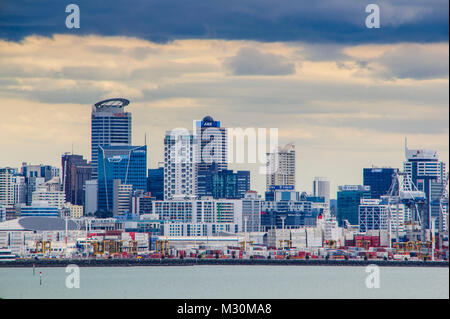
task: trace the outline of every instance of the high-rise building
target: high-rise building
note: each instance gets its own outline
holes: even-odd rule
[[[169,200],[175,197],[197,197],[197,172],[196,165],[197,161],[196,157],[197,153],[195,137],[191,132],[183,129],[174,129],[174,130],[166,132],[164,143],[164,200]]]
[[[37,187],[36,191],[33,192],[32,197],[32,206],[37,202],[47,202],[49,207],[56,207],[61,210],[64,206],[66,201],[65,198],[65,193],[61,189],[61,185],[58,177],[54,177],[54,178],[42,184]]]
[[[271,153],[267,153],[267,162],[266,167],[267,171],[266,176],[266,188],[268,192],[272,186],[292,186],[295,188],[296,181],[295,174],[295,145],[291,143],[282,148],[279,148]]]
[[[444,182],[447,175],[445,162],[439,162],[437,150],[417,149],[408,149],[406,142],[405,143],[405,154],[406,160],[403,166],[404,172],[410,176],[412,183],[416,186],[418,191],[424,192],[426,196],[426,207],[423,216],[421,216],[422,222],[426,229],[431,229],[431,219],[436,217],[436,229],[439,229],[443,227],[444,221],[440,219],[440,198],[445,187]]]
[[[0,203],[4,205],[14,205],[14,177],[16,173],[16,170],[12,168],[7,167],[5,168],[0,168]]]
[[[84,188],[86,181],[91,179],[92,170],[92,166],[88,164],[82,155],[75,155],[67,153],[62,155],[62,174],[61,172],[62,179],[63,189],[66,195],[66,201],[71,203],[75,205],[84,206]]]
[[[98,171],[98,210],[105,212],[114,212],[114,180],[120,180],[121,184],[132,185],[132,191],[141,190],[146,190],[147,154],[147,146],[99,146]]]
[[[337,194],[337,219],[340,226],[344,225],[346,219],[350,225],[358,225],[358,208],[362,199],[370,199],[371,197],[370,186],[356,185],[347,185],[343,186],[339,186]]]
[[[99,146],[118,146],[131,145],[132,141],[131,128],[132,128],[131,117],[131,113],[125,112],[124,108],[129,104],[128,100],[121,98],[113,98],[96,103],[92,106],[91,123],[91,161],[93,169],[92,174],[93,179],[97,179],[97,165]]]
[[[325,201],[329,208],[330,196],[330,184],[329,180],[325,177],[315,177],[314,181],[313,182],[313,196],[318,197],[324,197]]]
[[[394,176],[398,170],[397,168],[379,168],[374,167],[370,168],[363,168],[363,185],[370,186],[371,190],[371,195],[373,199],[379,199],[383,196],[389,195],[389,192],[392,185]],[[394,194],[398,194],[398,184],[395,184]]]
[[[216,121],[210,116],[205,116],[202,121],[196,121],[195,130],[196,141],[198,144],[197,150],[199,153],[196,158],[198,159],[197,170],[197,193],[200,198],[204,196],[212,196],[211,173],[212,175],[214,171],[219,172],[227,169],[228,162],[227,159],[227,132],[226,128],[220,126],[220,121]]]
[[[151,193],[151,196],[155,198],[157,200],[163,200],[164,198],[164,167],[158,167],[160,168],[152,169],[148,169],[147,186],[147,191]]]
[[[26,202],[26,192],[27,190],[26,179],[24,176],[20,175],[16,175],[13,177],[14,189],[14,204],[25,204]]]

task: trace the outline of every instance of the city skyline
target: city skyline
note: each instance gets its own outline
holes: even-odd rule
[[[402,157],[398,159],[398,166],[378,164],[369,164],[355,169],[354,165],[350,165],[354,168],[350,173],[351,178],[343,179],[341,183],[334,181],[332,175],[325,175],[330,181],[330,198],[335,199],[338,190],[338,186],[343,185],[353,185],[362,184],[363,168],[378,167],[388,167],[401,169],[405,158],[404,149],[404,145],[400,145],[401,150],[400,153]],[[43,164],[55,166],[60,168],[60,157],[65,153],[72,154],[69,150],[56,156],[56,160],[49,154],[45,154],[46,156],[39,154],[22,159],[17,165],[12,165],[8,160],[3,157],[0,160],[1,167],[10,167],[20,169],[23,162],[35,165]],[[264,194],[266,187],[266,177],[258,172],[259,164],[236,164],[232,163],[229,168],[246,169],[252,173],[252,180],[251,189],[258,191],[260,194]],[[296,189],[300,191],[306,191],[313,194],[313,184],[314,178],[326,174],[321,174],[322,170],[308,174],[313,178],[305,180],[305,177],[300,175],[296,166],[296,178],[300,183],[297,182]],[[161,162],[165,159],[162,156],[162,161],[154,159],[154,154],[152,151],[155,147],[148,142],[149,138],[144,136],[142,143],[133,143],[137,145],[144,145],[146,138],[149,151],[148,154],[148,159],[153,159],[152,161],[149,161],[148,168],[157,168],[158,162]],[[83,149],[88,149],[88,153],[77,152],[77,145],[69,145],[74,148],[72,153],[78,155],[82,155],[85,159],[90,159],[90,139],[86,145],[83,145]],[[448,162],[445,158],[445,154],[441,154],[438,149],[438,155],[441,161]],[[420,145],[412,148],[425,149],[432,149],[427,145]],[[296,155],[297,166],[301,168],[301,159]],[[39,160],[39,158],[48,158],[48,161]],[[140,139],[133,134],[133,140]],[[30,158],[37,158],[37,161],[30,160]],[[90,131],[90,121],[87,125]],[[160,143],[164,146],[164,140]],[[134,134],[135,125],[132,131]],[[130,102],[129,108],[132,104]],[[133,112],[128,110],[131,114]]]
[[[190,18],[173,20],[168,12],[160,8],[157,0],[136,2],[136,10],[124,16],[126,2],[118,1],[107,16],[134,22],[106,27],[103,18],[89,1],[78,1],[83,15],[80,29],[67,29],[64,23],[67,13],[47,0],[48,10],[40,10],[35,3],[20,9],[25,25],[15,24],[10,16],[19,4],[11,2],[0,15],[8,23],[0,25],[0,127],[5,134],[0,134],[0,148],[7,154],[0,157],[0,166],[19,166],[22,161],[57,165],[61,154],[72,151],[90,159],[90,111],[93,104],[104,99],[122,97],[131,100],[126,110],[133,114],[132,144],[143,145],[147,135],[149,167],[155,168],[163,159],[163,142],[165,131],[178,127],[191,128],[192,121],[210,115],[225,127],[279,128],[280,144],[295,143],[297,151],[297,189],[312,191],[312,182],[315,176],[329,177],[333,198],[339,184],[359,184],[362,180],[362,168],[374,165],[400,168],[404,159],[403,140],[408,137],[411,147],[437,149],[442,161],[449,162],[448,27],[448,2],[439,0],[424,5],[418,1],[380,3],[380,29],[369,29],[363,24],[367,16],[364,3],[348,0],[342,6],[328,0],[324,5],[302,2],[281,1],[274,12],[268,2],[238,1],[224,7],[217,3],[171,2],[172,12],[191,12]],[[230,165],[230,169],[252,171],[252,188],[262,193],[265,188],[265,179],[254,165]],[[311,26],[308,21],[319,21],[323,27]]]

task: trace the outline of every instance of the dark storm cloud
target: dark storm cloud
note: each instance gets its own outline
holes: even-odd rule
[[[31,34],[35,34],[47,36],[56,33],[114,35],[132,36],[159,42],[164,42],[176,39],[197,38],[242,39],[262,41],[296,41],[344,43],[364,43],[425,42],[448,41],[448,11],[449,5],[447,0],[433,0],[423,1],[417,0],[377,1],[381,10],[381,29],[367,29],[364,24],[367,14],[364,9],[373,0],[324,0],[320,1],[294,0],[154,0],[118,0],[114,1],[98,0],[78,0],[70,1],[44,0],[40,1],[28,0],[1,0],[0,5],[0,38],[11,40],[19,40]],[[65,26],[66,13],[64,7],[70,3],[75,3],[79,5],[81,13],[81,28],[69,30]]]

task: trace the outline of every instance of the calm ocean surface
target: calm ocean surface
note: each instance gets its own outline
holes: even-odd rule
[[[0,298],[7,298],[211,298],[215,299],[230,298],[387,298],[449,298],[449,268],[380,267],[380,288],[368,289],[365,284],[366,278],[369,274],[365,272],[365,267],[314,266],[209,266],[114,267],[80,268],[80,288],[67,289],[65,285],[67,275],[64,268],[37,268],[34,277],[32,268],[0,268]],[[39,282],[39,270],[43,273],[42,287]]]

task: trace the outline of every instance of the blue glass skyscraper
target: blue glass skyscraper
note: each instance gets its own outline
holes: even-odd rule
[[[146,191],[147,185],[147,178],[146,174],[147,170],[147,146],[99,146],[98,171],[98,211],[113,212],[113,188],[114,180],[118,179],[121,183],[133,186],[133,191],[140,190]]]

